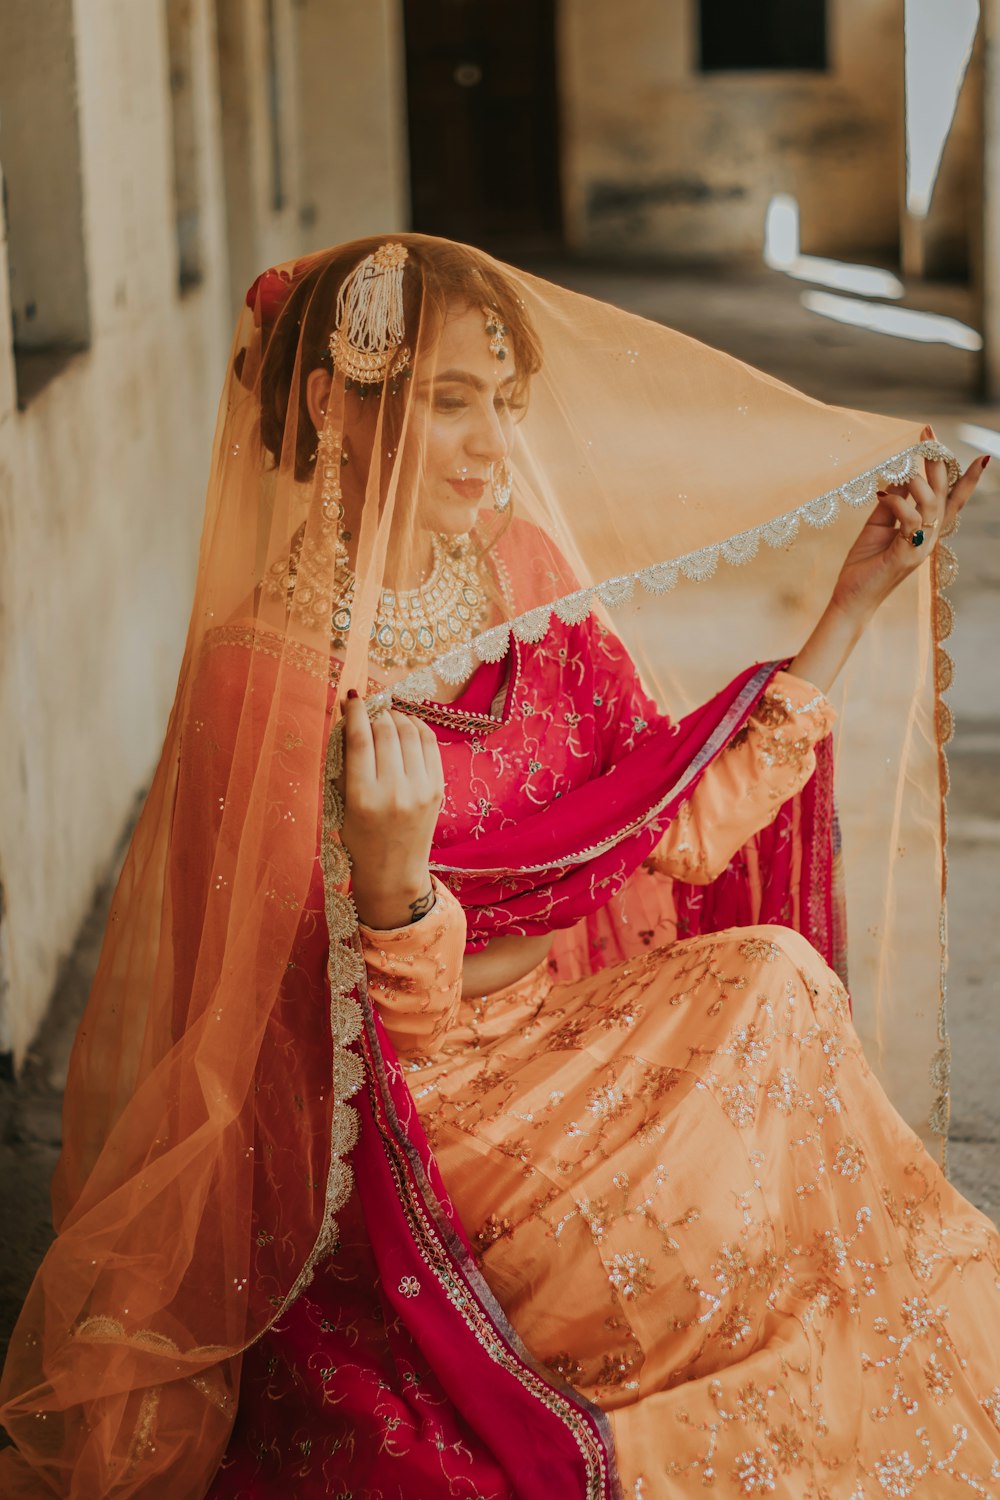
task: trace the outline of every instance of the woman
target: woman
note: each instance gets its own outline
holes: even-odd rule
[[[883,701],[904,710],[905,736],[887,759],[883,723],[861,722],[861,760],[882,767],[877,798],[859,805],[868,831],[892,830],[867,863],[891,858],[891,899],[871,917],[880,964],[868,1003],[886,1026],[912,959],[927,991],[925,902],[940,898],[940,823],[934,824],[942,722],[927,559],[972,493],[985,461],[961,475],[925,429],[826,409],[690,341],[508,271],[467,248],[409,236],[353,244],[266,275],[250,291],[220,420],[191,633],[164,756],[118,892],[94,995],[75,1053],[56,1199],[58,1237],[26,1306],[5,1380],[5,1419],[22,1452],[4,1475],[10,1494],[681,1496],[702,1485],[736,1495],[986,1494],[1000,1483],[1000,1399],[992,1366],[1000,1259],[992,1226],[957,1196],[872,1077],[851,1022],[843,969],[827,691],[862,634],[879,645]],[[760,540],[786,546],[803,521],[819,546],[800,545],[793,572],[832,579],[830,602],[795,659],[744,668],[701,709],[674,720],[663,709],[668,681],[731,651],[734,622],[753,630],[740,573],[705,582],[718,562],[751,562]],[[921,995],[892,1069],[922,1099]],[[863,503],[878,499],[842,564],[829,565],[840,502]],[[701,585],[679,599],[680,637],[660,600],[679,572]]]

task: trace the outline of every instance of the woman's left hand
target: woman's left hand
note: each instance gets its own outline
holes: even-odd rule
[[[948,496],[947,466],[940,460],[925,460],[924,475],[915,475],[904,485],[894,486],[879,494],[879,501],[844,560],[828,605],[804,646],[790,664],[790,671],[827,692],[876,610],[900,583],[919,568],[932,555],[944,532],[948,532],[974,491],[989,461],[989,456],[974,459]],[[931,429],[924,429],[923,439],[932,438]],[[913,543],[919,531],[923,533],[918,546]]]
[[[942,536],[952,525],[974,491],[989,461],[988,456],[975,459],[957,482],[949,497],[947,468],[942,460],[924,460],[925,475],[914,474],[906,483],[879,492],[879,500],[844,561],[834,589],[832,603],[842,613],[866,621],[895,588],[930,557]],[[931,437],[930,430],[925,428],[924,437]]]

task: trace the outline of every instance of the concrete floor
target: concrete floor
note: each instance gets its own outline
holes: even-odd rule
[[[950,1024],[953,1054],[950,1172],[962,1191],[993,1218],[1000,1216],[1000,1103],[996,1011],[997,976],[1000,966],[1000,612],[1000,458],[966,513],[957,547],[962,571],[951,593],[958,622],[948,646],[956,660],[956,681],[949,698],[957,718],[957,734],[949,752],[953,786],[950,802]],[[678,328],[760,367],[826,401],[925,419],[966,462],[974,453],[957,435],[964,421],[1000,430],[1000,409],[976,403],[976,356],[938,345],[921,345],[828,322],[803,309],[800,284],[776,273],[663,274],[562,266],[540,267],[540,273]],[[101,892],[66,967],[46,1025],[19,1085],[0,1085],[0,1347],[49,1240],[48,1185],[60,1144],[60,1094],[72,1036],[95,966],[111,888]],[[907,304],[968,318],[968,297],[958,288],[921,286],[908,293]]]

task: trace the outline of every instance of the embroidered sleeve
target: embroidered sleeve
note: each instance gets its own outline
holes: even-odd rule
[[[815,746],[831,728],[835,714],[826,697],[812,685],[786,672],[777,673],[746,725],[704,773],[690,798],[684,803],[648,862],[652,867],[681,881],[705,885],[720,875],[739,848],[774,819],[782,804],[802,789],[815,769]]]
[[[433,909],[421,921],[387,931],[359,927],[367,970],[369,992],[399,1056],[415,1053],[432,1054],[454,1021],[461,999],[462,967],[466,937],[465,913],[454,895],[435,877],[433,881],[436,899]]]
[[[593,711],[596,725],[599,762],[601,769],[614,764],[638,745],[646,731],[664,718],[662,712],[643,686],[637,670],[623,643],[603,625],[595,621],[590,624],[590,651],[594,666],[593,689]]]

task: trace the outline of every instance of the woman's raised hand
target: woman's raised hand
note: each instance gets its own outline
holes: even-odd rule
[[[877,609],[901,582],[931,557],[943,534],[947,533],[972,495],[990,459],[983,456],[973,461],[948,495],[947,466],[940,460],[925,460],[925,473],[880,493],[877,504],[848,553],[839,574],[829,604],[803,648],[790,664],[790,670],[826,692]],[[921,434],[925,439],[933,436],[929,427]]]
[[[370,720],[364,703],[353,691],[345,703],[344,820],[340,836],[352,863],[352,893],[361,923],[376,929],[395,928],[418,920],[435,904],[428,865],[430,850],[444,787],[440,751],[433,730],[417,719],[391,710]]]
[[[880,492],[878,502],[848,553],[834,589],[833,604],[841,610],[866,620],[901,582],[929,558],[944,533],[949,530],[972,495],[988,463],[989,457],[974,459],[949,495],[946,464],[939,460],[925,460],[925,474],[912,476],[907,482]],[[924,437],[931,437],[930,429],[924,429]]]

